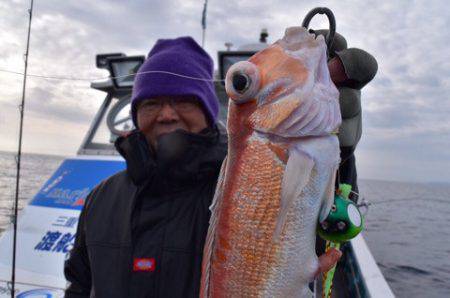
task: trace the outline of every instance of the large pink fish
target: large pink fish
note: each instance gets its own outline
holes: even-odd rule
[[[323,36],[316,37],[301,27],[287,28],[284,37],[244,62],[233,65],[227,73],[226,89],[230,99],[228,118],[229,149],[227,158],[223,165],[211,210],[212,214],[204,252],[203,268],[200,297],[306,297],[311,294],[307,285],[318,271],[318,261],[315,253],[316,227],[319,218],[326,215],[333,201],[335,176],[339,161],[339,144],[335,134],[341,121],[338,99],[338,91],[331,81],[327,65],[326,46]]]

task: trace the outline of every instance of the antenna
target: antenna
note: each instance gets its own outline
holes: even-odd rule
[[[16,189],[15,195],[14,212],[13,223],[14,227],[13,240],[13,250],[12,271],[12,275],[11,280],[12,284],[11,293],[11,298],[14,298],[15,288],[15,275],[16,253],[17,231],[18,204],[19,196],[19,183],[20,175],[21,155],[22,145],[23,123],[24,115],[25,97],[26,85],[27,73],[28,61],[29,49],[31,26],[33,7],[33,0],[31,0],[30,10],[28,10],[29,16],[29,20],[28,29],[26,50],[25,57],[25,64],[23,81],[22,96],[21,105],[19,106],[20,114],[20,124],[19,139],[17,161]]]
[[[202,47],[203,49],[205,44],[206,26],[206,22],[207,8],[207,4],[208,0],[205,0],[202,15],[202,30],[203,28],[202,35]]]
[[[260,40],[258,40],[262,43],[267,43],[267,37],[269,36],[268,32],[266,28],[263,28],[261,31],[260,36]]]
[[[224,44],[227,49],[227,51],[230,51],[232,46],[234,45],[230,42],[227,42]]]

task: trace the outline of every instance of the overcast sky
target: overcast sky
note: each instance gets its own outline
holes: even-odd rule
[[[446,1],[314,1],[296,1],[240,0],[226,1],[210,0],[208,8],[206,49],[214,59],[227,41],[237,45],[256,42],[261,28],[268,28],[270,43],[281,37],[286,27],[300,25],[305,14],[315,6],[326,6],[332,9],[337,21],[337,31],[346,37],[349,47],[361,48],[374,55],[380,66],[376,78],[362,90],[363,120],[363,137],[357,149],[359,177],[389,180],[450,182],[450,51],[447,45],[450,41],[450,12]],[[35,0],[28,73],[33,74],[94,78],[107,76],[106,71],[95,69],[95,54],[109,52],[122,52],[128,55],[145,55],[157,39],[189,35],[201,42],[201,16],[204,0],[126,1],[99,0],[93,1],[78,1]],[[23,151],[70,156],[75,154],[94,115],[105,96],[102,92],[91,90],[88,82],[60,81],[29,78],[27,88]],[[0,69],[23,72],[29,1],[1,0],[0,5]],[[0,72],[0,150],[17,151],[19,124],[18,106],[21,100],[22,76]],[[328,23],[324,17],[316,17],[310,25],[314,28],[326,28]]]

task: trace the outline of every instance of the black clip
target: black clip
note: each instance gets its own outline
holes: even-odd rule
[[[336,30],[336,23],[334,15],[330,9],[325,7],[317,7],[308,12],[308,13],[305,17],[302,23],[302,27],[307,28],[308,28],[310,22],[313,17],[318,14],[324,14],[328,17],[329,23],[330,26],[329,31],[326,37],[327,51],[329,51],[332,47]]]

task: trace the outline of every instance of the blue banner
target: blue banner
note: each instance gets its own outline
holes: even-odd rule
[[[45,184],[30,203],[31,205],[58,208],[81,210],[86,197],[97,184],[112,175],[126,168],[125,161],[103,160],[67,159],[61,165],[51,178]]]

